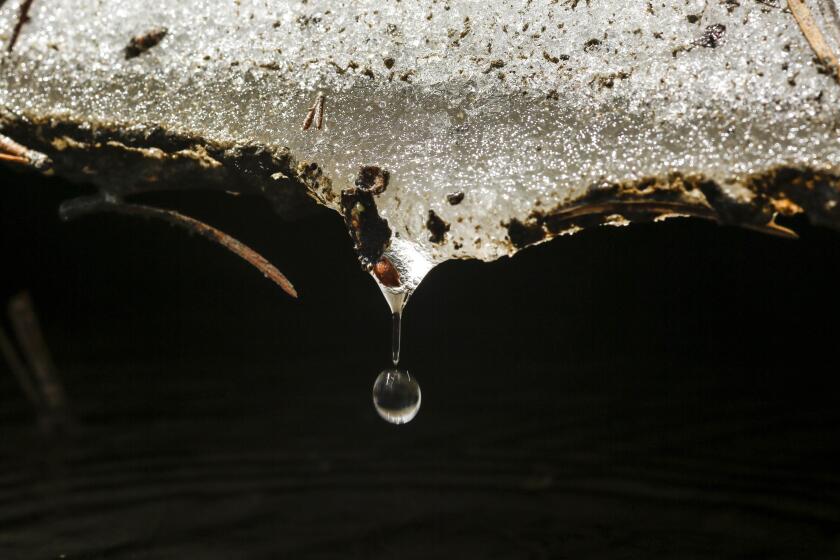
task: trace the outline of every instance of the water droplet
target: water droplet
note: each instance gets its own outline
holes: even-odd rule
[[[421,404],[421,392],[419,384],[407,371],[396,369],[385,369],[378,376],[373,387],[373,400],[375,408],[380,417],[393,424],[403,424],[412,420],[418,412]]]
[[[392,361],[395,366],[399,363],[401,343],[401,319],[404,307],[414,290],[432,267],[431,261],[412,244],[394,237],[382,257],[371,270],[371,274],[379,286],[391,311],[392,317]]]
[[[400,353],[401,325],[401,318],[402,310],[392,313],[392,361],[395,367],[399,363]]]

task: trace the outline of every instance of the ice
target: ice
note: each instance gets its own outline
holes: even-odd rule
[[[816,68],[812,52],[789,12],[771,2],[707,0],[652,2],[619,0],[565,1],[349,1],[181,0],[177,2],[105,0],[36,0],[16,46],[0,68],[0,105],[13,112],[96,123],[154,124],[213,140],[227,140],[288,147],[296,159],[317,162],[331,179],[335,192],[351,186],[360,165],[378,165],[390,172],[390,184],[376,204],[394,232],[436,262],[451,258],[494,259],[514,252],[504,224],[579,196],[593,182],[627,180],[676,172],[700,173],[725,185],[731,178],[785,164],[837,170],[840,160],[837,129],[840,86]],[[128,61],[123,52],[130,38],[156,26],[169,29],[161,44]],[[319,90],[326,93],[325,129],[301,131],[301,125]],[[833,46],[839,37],[830,3],[811,4]],[[425,224],[430,208],[450,226],[443,243],[432,243]],[[8,1],[0,12],[0,39],[8,41],[21,2]],[[718,45],[700,46],[708,27],[726,26]],[[446,194],[464,192],[461,204],[449,204]]]

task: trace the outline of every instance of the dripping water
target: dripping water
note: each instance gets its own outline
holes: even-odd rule
[[[394,368],[384,370],[378,375],[373,388],[373,400],[375,408],[380,417],[392,424],[403,424],[412,420],[418,412],[421,404],[421,392],[419,384],[407,371]]]
[[[408,300],[421,281],[432,267],[431,261],[412,244],[393,237],[389,247],[384,253],[381,261],[374,269],[372,275],[377,282],[391,312],[391,359],[393,366],[382,371],[377,378],[373,390],[373,398],[375,409],[382,418],[390,423],[401,424],[408,422],[414,418],[419,410],[421,399],[420,387],[416,379],[405,370],[397,369],[400,359],[402,331],[402,316]]]
[[[402,321],[402,316],[405,305],[408,298],[409,293],[393,293],[386,288],[383,293],[391,311],[391,358],[394,366],[399,365],[401,345]]]
[[[391,346],[392,356],[392,361],[394,366],[398,366],[400,355],[401,327],[401,311],[392,313],[392,342]]]

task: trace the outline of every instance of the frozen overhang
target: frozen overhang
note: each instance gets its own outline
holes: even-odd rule
[[[688,215],[789,235],[773,221],[776,215],[804,212],[817,224],[840,227],[840,142],[840,87],[812,49],[787,6],[771,0],[650,2],[629,3],[624,0],[449,2],[308,1],[288,2],[190,0],[163,2],[7,0],[0,10],[0,40],[10,41],[23,5],[29,3],[29,18],[0,67],[0,126],[3,134],[50,159],[50,172],[93,184],[115,200],[129,200],[132,193],[158,189],[211,188],[263,194],[286,216],[296,216],[307,196],[342,213],[358,245],[376,260],[388,238],[363,247],[358,198],[371,220],[436,262],[452,258],[494,259],[543,240],[591,226]],[[833,2],[806,2],[834,52],[840,34]]]

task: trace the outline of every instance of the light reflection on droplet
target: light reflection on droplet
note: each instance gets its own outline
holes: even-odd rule
[[[373,404],[379,416],[391,424],[404,424],[411,421],[418,414],[421,403],[421,392],[419,384],[407,371],[396,369],[385,369],[378,376],[373,387]]]

